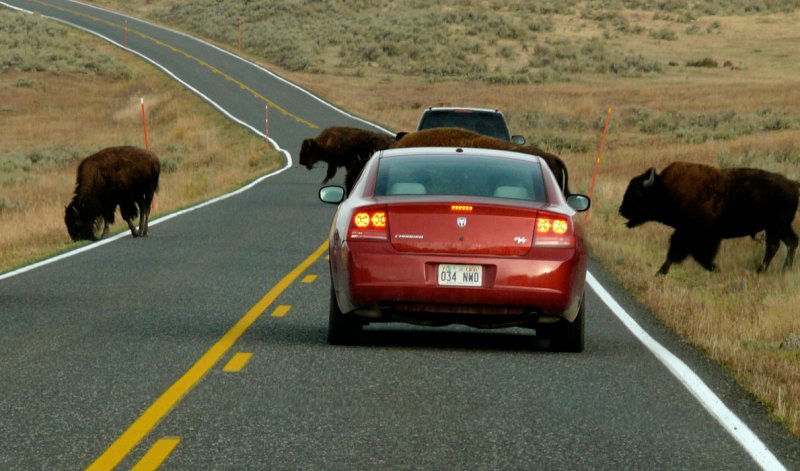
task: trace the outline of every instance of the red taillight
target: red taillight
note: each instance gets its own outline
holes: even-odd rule
[[[386,208],[380,207],[378,208],[371,208],[361,209],[355,212],[350,227],[348,234],[348,239],[367,239],[388,240],[388,234],[387,228],[388,222]]]
[[[534,239],[534,246],[545,247],[574,247],[575,242],[571,222],[567,217],[550,213],[540,212],[537,218]]]

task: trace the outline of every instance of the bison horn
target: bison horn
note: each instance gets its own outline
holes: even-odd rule
[[[649,171],[649,175],[647,179],[643,182],[643,186],[644,188],[648,188],[652,186],[655,182],[656,172],[655,168],[651,168]]]

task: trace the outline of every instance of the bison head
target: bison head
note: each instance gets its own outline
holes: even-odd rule
[[[632,179],[629,184],[625,192],[622,203],[619,209],[621,215],[628,220],[627,227],[632,228],[649,221],[653,219],[652,214],[654,196],[653,195],[658,177],[655,168],[651,168],[643,174]]]
[[[308,169],[311,170],[318,161],[323,160],[324,148],[317,143],[314,139],[305,139],[302,143],[299,158],[299,163]]]
[[[97,240],[101,237],[97,233],[103,230],[103,220],[101,216],[93,217],[89,217],[88,212],[79,204],[73,201],[65,208],[65,224],[72,241],[87,240]]]
[[[70,236],[73,241],[77,241],[82,239],[82,232],[83,223],[81,219],[80,209],[78,207],[77,203],[72,202],[65,208],[65,223]]]

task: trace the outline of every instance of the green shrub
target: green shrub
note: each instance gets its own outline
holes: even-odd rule
[[[685,66],[692,67],[718,68],[718,62],[712,58],[707,57],[702,59],[693,61],[687,61]]]
[[[79,34],[69,28],[37,16],[4,10],[0,11],[0,70],[12,70],[23,72],[73,73],[121,79],[130,77],[130,73],[121,63],[99,50],[89,47],[79,38]],[[16,85],[20,87],[33,86],[25,78]]]
[[[666,28],[656,31],[651,31],[650,36],[655,39],[659,40],[674,41],[678,39],[677,34],[673,31]]]

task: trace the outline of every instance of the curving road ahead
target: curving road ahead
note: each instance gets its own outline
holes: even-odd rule
[[[770,420],[761,406],[718,367],[661,326],[593,263],[587,295],[587,348],[583,354],[555,354],[537,349],[530,336],[513,330],[480,332],[464,328],[427,330],[406,326],[371,327],[367,345],[353,348],[326,345],[328,282],[324,243],[333,209],[317,201],[316,191],[324,171],[289,167],[229,196],[153,222],[151,237],[140,240],[120,235],[0,278],[0,469],[157,469],[567,469],[800,469],[800,441]],[[266,105],[270,107],[270,135],[292,160],[302,140],[331,125],[370,126],[263,69],[193,38],[128,17],[65,0],[42,1],[4,0],[0,4],[41,14],[90,31],[140,55],[200,94],[225,114],[260,133]]]

